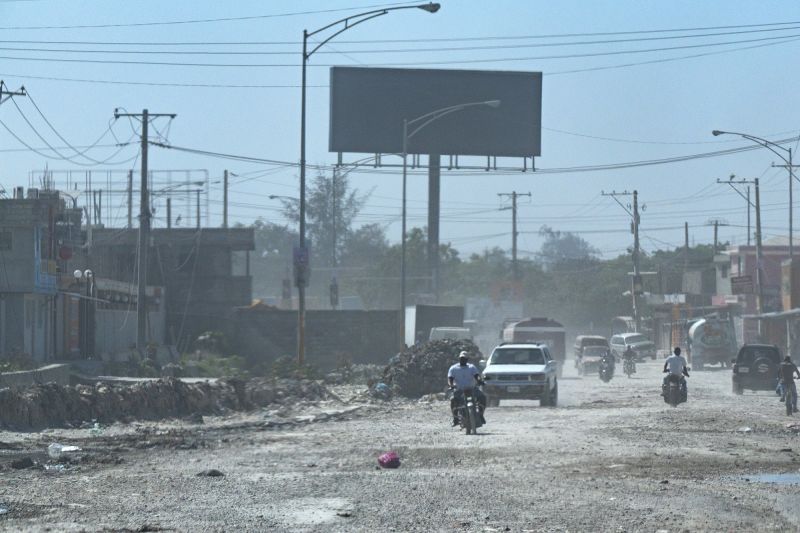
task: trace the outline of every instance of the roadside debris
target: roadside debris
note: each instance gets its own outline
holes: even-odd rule
[[[428,394],[442,392],[446,385],[446,377],[449,367],[458,361],[458,354],[462,351],[468,352],[472,363],[476,365],[482,354],[477,346],[469,340],[459,340],[446,339],[427,342],[413,346],[394,356],[384,370],[382,382],[389,386],[394,393],[410,398],[419,398]]]
[[[56,460],[68,455],[68,454],[81,451],[81,447],[73,446],[63,445],[59,443],[51,443],[47,449],[48,456],[52,459]]]
[[[29,457],[24,457],[19,459],[18,459],[11,462],[11,467],[18,470],[30,468],[34,466],[34,461]]]
[[[3,515],[8,513],[9,512],[9,508],[4,504],[0,504],[0,515]]]
[[[390,451],[383,454],[381,454],[378,458],[379,467],[392,469],[400,467],[400,458],[398,454],[394,451]]]
[[[49,427],[86,427],[94,438],[105,433],[101,423],[106,424],[115,421],[148,420],[192,416],[195,423],[199,423],[203,414],[216,414],[229,410],[241,411],[274,404],[294,405],[301,401],[317,401],[330,399],[332,395],[323,384],[308,380],[254,378],[249,380],[232,379],[187,383],[174,377],[129,384],[98,383],[94,385],[61,386],[54,383],[40,384],[19,391],[6,388],[0,390],[0,428],[19,430],[34,430]]]

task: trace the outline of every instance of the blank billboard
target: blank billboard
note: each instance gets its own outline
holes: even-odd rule
[[[411,154],[465,155],[512,157],[538,156],[541,152],[541,112],[542,74],[537,72],[374,68],[364,67],[332,67],[331,72],[329,151],[334,152],[367,153],[402,153],[403,119],[411,120],[436,110],[455,105],[494,100],[501,100],[499,108],[484,106],[470,107],[445,116],[431,123],[410,139],[407,151]]]

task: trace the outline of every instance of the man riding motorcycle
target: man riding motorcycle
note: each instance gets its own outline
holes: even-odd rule
[[[661,395],[664,396],[668,382],[671,376],[677,376],[681,385],[681,390],[684,395],[688,394],[687,384],[684,376],[689,377],[686,359],[681,354],[681,349],[675,346],[673,354],[665,360],[663,372],[668,374],[664,378],[662,384],[662,391]]]
[[[634,363],[634,369],[632,373],[635,373],[635,366],[636,354],[633,349],[631,345],[628,345],[625,351],[623,352],[622,357],[624,364],[626,363],[630,364],[631,362]]]
[[[486,405],[486,397],[482,391],[477,387],[484,384],[479,370],[473,364],[469,363],[469,355],[465,350],[459,353],[459,362],[451,366],[448,371],[448,383],[450,388],[454,390],[453,398],[450,405],[453,418],[453,427],[459,424],[457,413],[458,406],[460,405],[465,390],[472,389],[478,404],[478,410],[483,424],[486,423],[483,415]]]

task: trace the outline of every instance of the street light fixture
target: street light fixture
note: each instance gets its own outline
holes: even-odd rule
[[[440,3],[430,3],[425,4],[392,7],[369,11],[343,18],[311,32],[303,30],[301,106],[300,176],[299,223],[299,251],[295,255],[297,259],[307,258],[305,236],[305,200],[306,186],[305,182],[306,166],[305,150],[306,142],[306,79],[307,61],[321,47],[340,34],[355,26],[367,21],[387,14],[391,11],[407,9],[419,9],[431,13],[435,13],[441,8]],[[297,361],[300,366],[304,363],[305,343],[305,294],[306,272],[302,272],[300,276],[296,276],[296,284],[298,288],[298,328]],[[344,25],[317,44],[311,51],[307,50],[308,38],[339,25]]]
[[[797,178],[794,175],[792,160],[792,148],[786,148],[775,142],[759,137],[745,133],[724,131],[720,130],[712,130],[712,136],[729,135],[735,135],[748,140],[768,149],[784,161],[789,172],[789,236],[788,243],[790,260],[793,257],[793,180]],[[776,148],[788,153],[788,158],[776,150]]]
[[[92,314],[90,311],[90,305],[93,301],[94,277],[93,271],[87,268],[84,272],[77,268],[73,273],[76,283],[80,284],[82,280],[86,282],[86,287],[85,296],[79,308],[83,311],[79,313],[80,334],[79,337],[81,355],[87,358],[91,358],[93,354],[92,332],[93,328],[91,326]]]
[[[407,166],[408,144],[410,139],[430,124],[448,115],[468,108],[482,106],[497,108],[502,104],[500,100],[482,101],[458,104],[437,109],[410,120],[404,119],[403,123],[402,162],[402,197],[401,274],[400,321],[401,347],[404,345],[405,331],[406,274],[406,225],[407,181]],[[409,127],[413,128],[409,133]]]

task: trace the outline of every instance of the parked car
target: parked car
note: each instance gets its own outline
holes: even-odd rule
[[[779,369],[782,359],[780,351],[776,345],[752,344],[745,344],[740,349],[736,358],[732,362],[732,377],[733,393],[742,394],[744,389],[755,390],[775,390]]]
[[[609,352],[609,348],[606,346],[586,346],[583,350],[583,355],[578,361],[578,370],[579,374],[584,375],[597,372],[602,358]]]
[[[647,358],[656,359],[656,349],[655,344],[644,335],[640,333],[629,332],[613,335],[610,341],[612,354],[619,360],[629,345],[631,346],[636,355],[638,360],[641,361]]]
[[[501,399],[519,399],[540,400],[540,406],[556,406],[558,401],[557,362],[552,356],[549,347],[543,344],[525,343],[503,344],[495,348],[487,361],[483,374],[485,385],[484,390],[489,406],[498,406]]]

